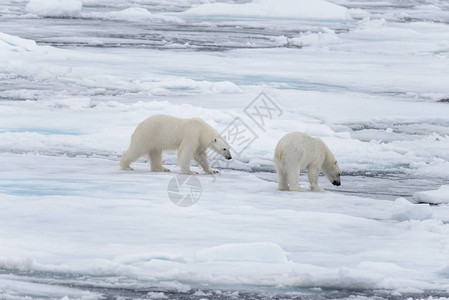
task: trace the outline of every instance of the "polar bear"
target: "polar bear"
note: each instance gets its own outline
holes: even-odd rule
[[[129,147],[120,160],[120,167],[124,170],[133,170],[129,165],[141,157],[141,156],[148,155],[150,163],[151,171],[158,172],[167,172],[171,171],[162,165],[162,152],[165,150],[178,150],[178,163],[183,173],[190,174],[199,174],[190,170],[190,163],[193,158],[202,168],[208,174],[218,173],[218,171],[210,168],[206,153],[206,149],[210,148],[227,159],[232,159],[228,143],[222,138],[218,132],[205,122],[198,118],[185,119],[164,115],[155,115],[148,118],[139,124],[132,135],[131,142]]]
[[[278,178],[278,190],[305,191],[299,187],[299,179],[300,171],[307,169],[308,176],[310,183],[310,187],[311,191],[321,192],[325,190],[318,187],[318,176],[321,169],[333,185],[339,186],[341,184],[340,177],[340,169],[333,155],[329,149],[321,139],[311,137],[301,132],[293,132],[287,134],[281,138],[277,145],[275,150],[274,161]]]

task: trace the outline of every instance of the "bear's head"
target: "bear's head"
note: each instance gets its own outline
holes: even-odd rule
[[[233,158],[232,157],[230,151],[230,147],[226,141],[220,136],[218,136],[214,138],[211,143],[210,146],[213,150],[224,157],[229,160]]]
[[[336,160],[334,160],[326,166],[324,167],[323,165],[323,171],[326,176],[330,182],[334,185],[339,186],[341,185],[341,181],[340,178],[341,172],[338,164]]]

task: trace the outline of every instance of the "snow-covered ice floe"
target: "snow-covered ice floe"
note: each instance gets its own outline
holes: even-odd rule
[[[101,299],[106,293],[130,292],[124,298],[174,298],[181,293],[192,298],[250,298],[234,290],[255,291],[257,299],[269,292],[287,299],[305,296],[327,297],[337,290],[349,298],[356,292],[379,291],[387,298],[447,296],[449,283],[449,214],[447,181],[449,160],[448,28],[444,3],[432,2],[437,8],[413,2],[406,9],[393,3],[338,1],[281,1],[279,7],[266,0],[242,3],[171,2],[82,0],[36,1],[0,2],[2,21],[0,37],[0,299],[37,298]],[[201,198],[191,207],[178,207],[168,200],[168,183],[180,172],[176,165],[176,152],[165,153],[164,162],[174,173],[151,173],[144,158],[135,163],[133,173],[119,170],[118,163],[138,122],[154,114],[201,118],[228,137],[235,153],[231,162],[213,161],[222,174],[213,177],[199,174]],[[336,157],[342,169],[342,187],[334,188],[321,176],[324,193],[291,193],[278,191],[272,155],[277,141],[288,131],[301,131],[324,140]],[[248,134],[241,143],[234,134],[237,121]],[[161,48],[153,49],[149,41],[156,41]],[[308,189],[305,178],[301,174],[301,185]],[[406,21],[416,13],[417,22]]]
[[[75,17],[79,16],[82,8],[82,1],[78,0],[30,0],[26,6],[26,10],[28,13],[35,14],[40,16],[49,17]]]
[[[395,205],[392,214],[392,218],[399,221],[414,220],[420,220],[431,219],[433,216],[433,212],[428,204],[414,204],[403,198],[400,198],[395,201]]]
[[[442,186],[437,190],[425,191],[417,192],[413,194],[413,200],[416,202],[421,203],[419,202],[434,204],[449,204],[449,186],[445,185],[446,186]]]
[[[135,22],[141,22],[162,21],[180,23],[185,23],[181,18],[174,16],[170,16],[158,14],[153,14],[148,10],[144,8],[136,7],[130,7],[123,10],[118,11],[100,12],[90,12],[82,13],[82,16],[86,18],[90,18],[110,20],[126,21]]]
[[[145,165],[137,165],[133,173],[118,171],[117,160],[107,158],[50,156],[31,154],[4,154],[0,156],[2,168],[0,173],[2,190],[0,208],[1,231],[0,240],[0,267],[8,273],[53,274],[48,280],[57,281],[60,273],[71,282],[79,282],[78,274],[83,274],[89,278],[128,278],[126,283],[115,282],[112,286],[123,287],[133,284],[155,287],[166,281],[176,281],[193,288],[203,284],[214,286],[248,286],[296,288],[384,289],[398,292],[413,288],[421,291],[446,289],[448,282],[443,270],[447,257],[447,249],[435,246],[449,242],[449,228],[438,218],[432,217],[432,212],[439,208],[351,196],[335,193],[288,193],[277,191],[275,182],[267,182],[245,172],[223,171],[221,176],[214,178],[204,175],[199,176],[202,187],[201,199],[193,206],[185,208],[175,206],[167,199],[167,184],[175,174],[150,173]],[[13,276],[2,275],[4,280],[19,280]]]
[[[223,3],[206,3],[190,9],[182,14],[189,15],[243,17],[270,18],[288,18],[311,19],[324,19],[345,20],[352,19],[346,7],[337,5],[327,1],[319,0],[312,1],[304,0],[282,0],[274,2],[267,0],[255,0],[250,2],[237,4]]]

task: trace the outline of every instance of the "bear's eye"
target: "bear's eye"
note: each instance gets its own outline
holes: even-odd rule
[[[225,151],[228,149],[224,148],[222,149]]]
[[[341,176],[341,173],[339,173],[338,176]]]

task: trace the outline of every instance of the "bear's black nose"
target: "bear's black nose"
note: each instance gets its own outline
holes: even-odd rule
[[[333,181],[332,184],[338,186],[340,186],[342,184],[338,181]]]
[[[230,155],[226,157],[226,159],[231,160],[232,158],[232,156]]]

